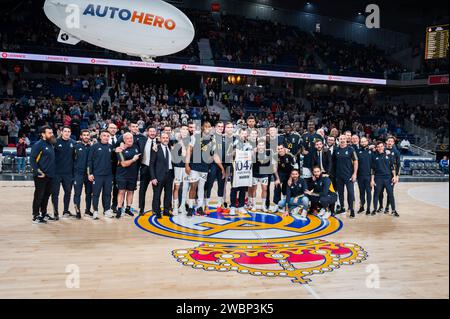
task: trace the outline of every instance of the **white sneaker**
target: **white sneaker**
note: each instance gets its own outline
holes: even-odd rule
[[[329,219],[331,216],[331,212],[327,211],[323,216],[322,218],[325,219]]]
[[[243,207],[238,209],[238,213],[242,214],[246,214],[247,212],[247,210]]]
[[[300,210],[300,208],[298,207],[294,208],[291,210],[291,215],[294,216],[299,214]]]
[[[98,211],[94,211],[92,217],[93,220],[98,220],[99,218],[99,216]]]
[[[325,215],[326,211],[325,209],[321,209],[319,213],[318,214],[319,217],[323,217]]]
[[[182,204],[178,210],[179,214],[182,215],[187,215],[187,211],[185,206],[183,203],[183,206]]]
[[[177,208],[174,208],[172,212],[173,215],[175,216],[179,215],[179,212]]]
[[[232,216],[236,216],[237,215],[236,212],[236,208],[235,207],[231,207],[230,210],[230,211],[229,215]]]
[[[275,206],[272,206],[271,210],[270,208],[271,213],[275,213],[274,214],[278,212],[279,211],[279,207],[277,205],[273,205]]]
[[[108,218],[113,218],[114,216],[113,212],[111,211],[113,210],[108,210],[105,212],[105,216]]]
[[[301,214],[302,219],[307,219],[307,216],[308,214],[306,210],[303,210]]]

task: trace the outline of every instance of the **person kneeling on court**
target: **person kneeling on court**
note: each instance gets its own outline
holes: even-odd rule
[[[321,168],[317,166],[313,168],[313,173],[312,190],[305,191],[311,201],[312,210],[313,209],[320,207],[321,209],[318,215],[320,217],[327,219],[332,215],[331,211],[337,201],[337,195],[334,190],[332,183],[329,177],[323,175]]]
[[[116,175],[116,179],[118,191],[118,200],[116,218],[120,219],[123,213],[123,205],[126,197],[127,206],[124,212],[127,215],[134,217],[134,215],[131,211],[131,207],[133,200],[134,193],[137,188],[138,170],[139,169],[138,162],[141,155],[138,148],[134,143],[134,139],[132,133],[125,133],[123,136],[123,142],[116,150],[118,158],[118,166]]]
[[[309,200],[305,193],[307,190],[307,186],[306,181],[302,178],[300,176],[299,170],[295,169],[291,172],[290,179],[286,188],[286,198],[280,201],[277,205],[281,208],[285,207],[284,217],[291,215],[297,215],[302,210],[301,217],[302,219],[306,219],[309,206]]]

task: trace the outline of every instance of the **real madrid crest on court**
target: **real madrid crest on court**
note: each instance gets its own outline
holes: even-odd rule
[[[245,214],[241,214],[237,216],[230,216],[221,214],[212,209],[209,216],[189,218],[185,216],[175,216],[171,218],[164,218],[159,220],[154,216],[144,216],[136,219],[136,225],[143,230],[158,235],[178,239],[200,242],[230,244],[266,244],[289,243],[314,239],[323,237],[334,233],[340,230],[342,226],[342,222],[336,218],[332,217],[326,221],[315,216],[310,216],[306,221],[298,219],[296,216],[282,217],[283,216],[257,211],[249,211]]]

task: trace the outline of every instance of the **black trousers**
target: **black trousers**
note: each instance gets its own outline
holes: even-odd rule
[[[353,211],[354,207],[355,196],[354,191],[354,184],[351,180],[350,178],[337,176],[336,179],[336,185],[340,203],[341,207],[344,208],[344,196],[345,198],[344,186],[347,190],[347,195],[348,209]]]
[[[173,172],[168,172],[163,180],[158,182],[157,186],[153,186],[153,190],[154,194],[152,204],[152,210],[154,214],[161,214],[161,196],[163,191],[164,193],[163,211],[167,213],[172,209],[172,194],[174,177],[173,176]]]
[[[58,214],[59,210],[58,208],[59,204],[59,198],[61,183],[64,191],[63,203],[64,205],[64,212],[68,211],[70,202],[73,183],[73,175],[58,175],[60,176],[55,176],[52,180],[53,183],[52,200],[53,205],[55,214]]]
[[[324,196],[311,196],[309,197],[311,201],[311,208],[314,209],[318,208],[331,209],[332,212],[334,212],[334,206],[337,201],[337,195],[334,193]]]
[[[143,165],[141,165],[140,174],[140,179],[139,200],[139,210],[143,212],[145,208],[145,203],[146,193],[151,180],[150,174],[150,170],[149,166]]]
[[[279,174],[281,185],[276,186],[274,190],[274,203],[277,204],[281,201],[281,194],[286,195],[287,185],[288,179],[289,181],[289,176],[284,174],[280,174],[279,172]]]
[[[116,172],[113,172],[113,177],[112,194],[112,207],[114,210],[117,209],[118,203],[118,189],[117,185]]]
[[[392,206],[392,210],[396,210],[396,206],[394,194],[394,185],[393,185],[390,177],[385,178],[383,177],[375,177],[375,181],[376,187],[375,185],[374,204],[374,210],[378,210],[378,204],[377,200],[382,192],[386,190],[388,198],[388,203]]]
[[[88,179],[88,177],[85,173],[84,175],[76,174],[74,178],[74,203],[79,209],[81,206],[81,196],[84,185],[85,193],[85,195],[86,211],[90,211],[92,202],[92,195],[93,189],[92,184]]]
[[[38,217],[42,212],[42,216],[47,215],[47,208],[50,196],[52,194],[53,184],[52,178],[46,177],[42,178],[34,177],[34,181],[35,187],[32,209],[33,217]]]
[[[206,188],[205,193],[206,198],[210,199],[211,195],[211,192],[215,181],[217,181],[218,185],[218,191],[217,189],[218,197],[224,197],[224,193],[225,185],[226,180],[222,178],[222,173],[217,164],[213,163],[208,174],[207,181],[205,187]]]
[[[358,184],[358,186],[360,194],[360,203],[361,207],[365,206],[366,202],[367,204],[367,210],[370,210],[372,197],[372,189],[370,184],[371,180],[371,176],[361,176],[357,178]]]
[[[110,210],[111,206],[111,194],[113,186],[113,175],[108,175],[106,176],[94,176],[95,178],[93,185],[93,192],[92,203],[94,211],[98,211],[99,207],[100,195],[101,195],[104,212]]]

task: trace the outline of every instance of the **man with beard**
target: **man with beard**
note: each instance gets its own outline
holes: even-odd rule
[[[148,188],[151,181],[150,169],[151,161],[151,155],[152,151],[156,150],[157,146],[157,133],[156,129],[152,127],[147,127],[147,137],[139,149],[141,153],[140,178],[139,201],[139,215],[143,217],[145,210],[145,199]]]
[[[52,200],[54,209],[54,219],[59,221],[59,212],[58,208],[59,204],[59,198],[61,184],[64,191],[64,204],[63,217],[65,218],[76,217],[69,211],[69,207],[73,183],[74,163],[74,151],[76,142],[71,139],[71,129],[67,126],[63,126],[61,132],[61,137],[56,140],[55,149],[55,175],[53,182]]]
[[[52,129],[48,126],[45,126],[40,129],[41,140],[36,143],[32,148],[30,159],[31,166],[33,170],[35,189],[33,201],[33,224],[45,224],[46,220],[54,220],[48,215],[47,210],[48,203],[52,190],[52,180],[55,175],[55,154],[53,146],[56,142]]]
[[[191,142],[191,144],[187,151],[185,168],[186,172],[189,176],[190,188],[188,206],[189,204],[188,218],[193,215],[196,197],[198,198],[196,213],[201,216],[205,214],[204,206],[205,194],[205,187],[210,167],[213,161],[219,166],[223,180],[225,177],[225,171],[222,165],[220,158],[216,152],[216,143],[211,133],[211,124],[208,122],[204,122],[202,126],[202,132],[193,136]]]
[[[360,208],[358,214],[364,213],[365,207],[366,202],[367,204],[366,215],[370,215],[370,211],[372,196],[372,189],[370,184],[371,178],[372,153],[372,152],[369,148],[369,142],[366,137],[362,137],[360,141],[360,146],[358,150],[356,150],[359,162],[358,167],[357,179],[360,196]]]
[[[115,152],[113,152],[112,157],[112,166],[113,182],[112,203],[112,207],[113,211],[116,211],[117,205],[118,189],[116,184],[117,162],[117,157]],[[113,123],[110,123],[107,128],[107,129],[110,134],[110,138],[109,143],[113,148],[113,150],[119,145],[118,140],[117,134],[118,130],[117,126]],[[90,213],[89,216],[91,216],[92,217]]]
[[[92,199],[92,184],[89,180],[87,174],[87,166],[88,156],[91,145],[91,139],[89,130],[82,130],[79,142],[75,146],[74,173],[74,202],[76,214],[76,219],[81,219],[81,196],[84,185],[85,193],[85,200],[86,206],[85,211],[85,215],[92,217],[92,213],[90,211]]]
[[[337,201],[337,197],[330,179],[322,174],[320,167],[314,167],[312,172],[313,174],[312,186],[311,190],[305,191],[309,198],[311,202],[311,208],[312,210],[320,208],[320,213],[319,211],[318,216],[324,219],[328,219],[331,215],[332,217],[333,207]]]
[[[329,150],[324,148],[323,142],[319,140],[315,144],[315,150],[313,154],[313,166],[317,166],[321,168],[323,174],[329,177],[332,171],[332,155]]]

